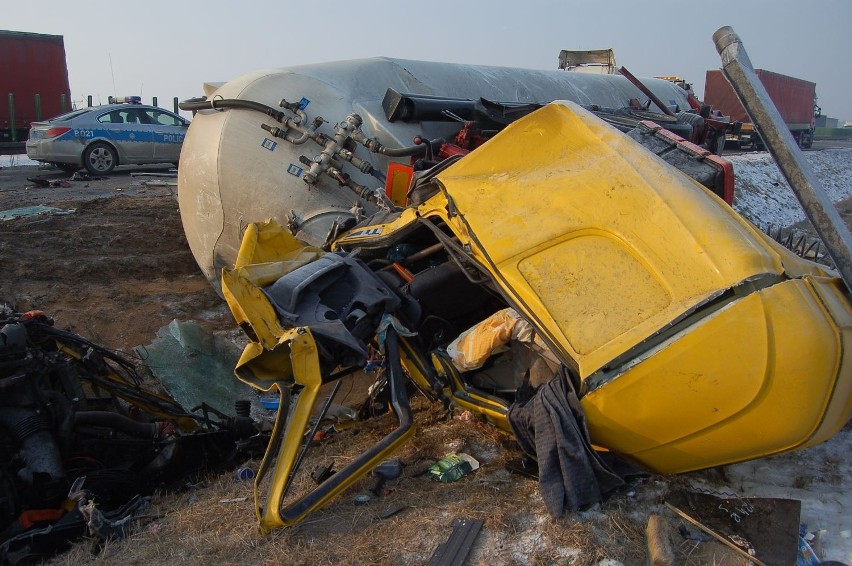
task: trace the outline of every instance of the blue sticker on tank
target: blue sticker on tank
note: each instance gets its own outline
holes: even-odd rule
[[[304,97],[299,101],[299,107],[297,107],[301,110],[303,110],[310,104],[310,100]]]
[[[274,141],[268,138],[264,138],[263,142],[262,142],[261,146],[270,151],[274,151],[277,146],[277,142]]]
[[[294,164],[290,164],[287,170],[288,173],[294,176],[299,177],[303,173],[304,169]]]

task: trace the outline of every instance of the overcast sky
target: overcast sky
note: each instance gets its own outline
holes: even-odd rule
[[[161,106],[170,106],[171,97],[188,98],[202,94],[201,85],[207,81],[224,81],[257,69],[375,56],[556,70],[559,49],[615,48],[616,61],[638,76],[679,75],[694,84],[697,95],[703,96],[705,70],[720,68],[720,60],[712,41],[713,31],[730,24],[742,39],[753,66],[814,81],[824,115],[852,121],[852,0],[713,0],[708,2],[657,0],[537,0],[477,2],[434,0],[427,2],[327,0],[322,2],[191,0],[120,2],[40,0],[36,2],[17,2],[3,11],[0,29],[64,35],[72,98],[81,103],[89,94],[104,103],[110,94],[142,94],[146,101],[157,95]]]

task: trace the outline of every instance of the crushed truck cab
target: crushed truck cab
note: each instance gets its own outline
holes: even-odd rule
[[[406,207],[381,210],[331,238],[327,247],[306,244],[275,220],[248,223],[233,269],[222,270],[221,289],[236,319],[250,339],[236,371],[239,378],[260,390],[280,392],[281,402],[273,436],[256,482],[256,502],[263,531],[296,523],[365,475],[415,433],[405,385],[408,379],[430,398],[474,411],[508,431],[507,414],[534,368],[561,366],[574,383],[593,443],[660,473],[677,473],[767,456],[821,442],[840,430],[852,413],[852,373],[847,355],[852,317],[849,294],[835,272],[791,253],[746,222],[715,194],[578,104],[555,101],[515,121],[470,154],[446,160],[414,177]],[[383,352],[390,403],[400,425],[366,453],[306,494],[287,495],[310,437],[306,435],[322,384],[339,379],[343,368],[358,368],[366,362],[370,347]],[[528,336],[496,349],[485,366],[461,371],[446,350],[456,337],[507,308],[532,329]]]

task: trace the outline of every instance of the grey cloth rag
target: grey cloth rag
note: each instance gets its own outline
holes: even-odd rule
[[[567,511],[576,511],[603,500],[609,493],[625,484],[624,479],[610,467],[592,447],[582,410],[574,388],[565,368],[561,367],[553,379],[540,387],[526,403],[514,403],[510,408],[508,418],[515,436],[523,451],[538,461],[540,489],[543,500],[551,516],[560,517]]]

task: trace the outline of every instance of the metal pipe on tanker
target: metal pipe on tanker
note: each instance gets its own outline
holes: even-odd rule
[[[644,94],[667,115],[675,117],[675,113],[666,105],[649,89],[637,78],[624,67],[622,66],[618,72],[626,78]]]
[[[778,166],[829,251],[848,290],[852,291],[852,237],[841,217],[803,156],[791,133],[756,74],[740,39],[729,25],[717,30],[712,37],[723,62],[723,72],[733,87]]]

